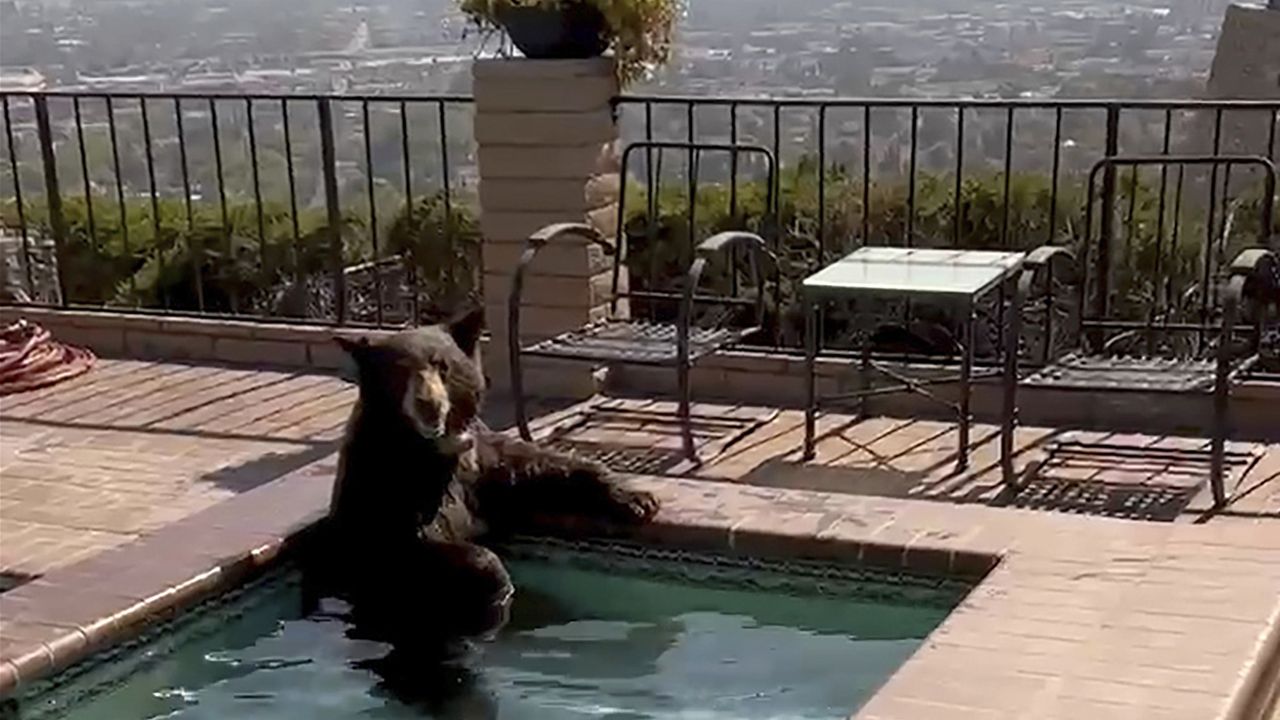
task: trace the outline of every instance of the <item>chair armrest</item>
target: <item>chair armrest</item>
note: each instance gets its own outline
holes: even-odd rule
[[[704,240],[697,246],[694,261],[690,267],[686,278],[685,301],[691,304],[705,266],[713,257],[742,248],[750,250],[749,260],[754,281],[760,293],[764,292],[763,278],[766,272],[772,273],[777,271],[779,267],[778,259],[759,235],[745,231],[724,231]]]
[[[1018,280],[1015,297],[1024,299],[1032,297],[1032,286],[1038,277],[1043,275],[1045,291],[1044,345],[1041,360],[1042,364],[1048,364],[1057,358],[1052,358],[1053,332],[1053,283],[1056,265],[1066,265],[1066,277],[1078,277],[1077,260],[1074,253],[1066,247],[1049,245],[1042,245],[1033,250],[1024,258],[1023,268]]]
[[[1231,263],[1228,270],[1230,276],[1245,276],[1251,288],[1265,296],[1271,295],[1275,301],[1280,302],[1280,264],[1280,256],[1266,248],[1248,248],[1240,252]]]
[[[580,237],[601,248],[606,256],[613,256],[616,252],[612,243],[605,239],[601,233],[591,226],[580,223],[557,223],[545,227],[537,231],[526,240],[524,250],[514,272],[509,301],[513,307],[518,307],[527,269],[541,249],[553,241],[571,236]]]
[[[759,235],[745,231],[724,231],[704,240],[697,246],[694,259],[687,272],[682,305],[682,319],[691,316],[693,299],[706,266],[713,257],[744,248],[750,250],[749,259],[753,278],[762,300],[764,291],[764,277],[766,272],[777,272],[779,265],[777,258]]]
[[[758,319],[763,319],[764,275],[760,265],[767,264],[772,271],[778,268],[777,259],[760,236],[746,231],[724,231],[700,242],[695,251],[695,256],[687,271],[677,320],[678,346],[678,363],[683,366],[688,364],[690,328],[692,321],[694,298],[703,273],[709,261],[714,257],[739,248],[746,248],[751,251],[749,256],[752,273],[758,291],[757,308]]]
[[[1029,253],[1024,260],[1019,282],[1020,289],[1025,296],[1030,296],[1031,284],[1038,274],[1044,273],[1046,278],[1046,284],[1050,283],[1053,278],[1055,265],[1066,265],[1067,269],[1074,275],[1078,269],[1074,253],[1067,248],[1060,246],[1051,246],[1047,245],[1038,247]]]
[[[594,227],[581,223],[556,223],[542,228],[527,238],[523,251],[514,271],[508,297],[507,344],[511,388],[515,401],[516,423],[521,437],[528,442],[533,440],[525,413],[520,338],[520,310],[524,283],[528,268],[539,251],[548,244],[559,239],[576,236],[600,247],[607,256],[615,255],[615,248]]]
[[[1266,248],[1255,247],[1242,250],[1233,260],[1228,269],[1228,278],[1224,302],[1233,302],[1239,311],[1245,303],[1249,303],[1250,309],[1259,313],[1255,316],[1263,322],[1266,315],[1266,309],[1270,304],[1280,308],[1280,255]]]
[[[725,231],[706,239],[699,244],[696,251],[698,256],[708,258],[714,255],[741,248],[749,248],[758,259],[764,259],[771,269],[777,268],[777,259],[773,252],[769,250],[764,240],[758,235],[744,231]]]
[[[1067,262],[1071,268],[1075,270],[1076,260],[1075,254],[1069,249],[1062,246],[1044,245],[1036,248],[1028,253],[1024,261],[1024,268],[1037,270],[1042,269],[1050,269],[1055,262]]]
[[[533,234],[526,240],[524,250],[514,272],[508,298],[508,342],[513,352],[519,352],[519,324],[522,295],[527,269],[541,249],[551,242],[572,236],[576,236],[602,248],[606,256],[613,256],[616,251],[613,245],[596,229],[583,223],[558,223],[544,227]]]
[[[526,248],[531,247],[540,249],[550,242],[565,236],[576,235],[601,247],[607,255],[613,256],[614,252],[614,245],[604,238],[602,234],[592,226],[582,223],[566,223],[553,224],[543,227],[528,238],[526,242]]]
[[[1280,308],[1280,256],[1268,249],[1255,247],[1242,250],[1233,260],[1228,269],[1228,277],[1222,298],[1224,315],[1223,342],[1230,340],[1234,322],[1238,320],[1247,302],[1257,314],[1252,317],[1258,322],[1257,333],[1261,332],[1266,321],[1266,307],[1273,304]]]

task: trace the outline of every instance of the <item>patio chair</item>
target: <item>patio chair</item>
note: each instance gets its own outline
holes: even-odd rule
[[[767,209],[773,214],[776,165],[771,152],[760,146],[710,143],[640,142],[629,145],[623,153],[616,244],[589,226],[575,223],[548,225],[529,238],[514,275],[509,299],[508,340],[511,380],[517,425],[522,438],[532,439],[524,404],[523,357],[535,357],[594,364],[627,364],[674,368],[677,376],[678,410],[684,456],[698,462],[692,428],[690,370],[700,359],[727,348],[762,330],[764,322],[765,270],[776,268],[776,259],[761,236],[747,231],[725,231],[696,242],[697,167],[700,154],[712,150],[732,155],[753,154],[763,157],[767,175]],[[620,281],[625,270],[630,242],[625,231],[628,166],[634,152],[649,152],[651,174],[653,151],[676,150],[687,152],[690,160],[688,248],[682,249],[683,278],[673,289],[632,290]],[[519,342],[522,294],[527,270],[541,248],[572,235],[599,246],[612,260],[612,292],[608,317],[528,346]],[[732,295],[699,293],[708,263],[720,258],[732,265]],[[702,325],[695,321],[696,307],[710,305],[723,309],[753,307],[753,320],[743,327],[720,321]],[[628,299],[676,306],[675,321],[632,318]],[[754,300],[741,295],[737,277],[738,263],[745,256],[755,290]],[[654,240],[652,231],[656,202],[650,202],[650,243]],[[656,198],[657,189],[650,182],[650,198]]]
[[[1226,505],[1225,473],[1230,454],[1225,446],[1230,432],[1230,391],[1259,360],[1261,339],[1272,307],[1280,300],[1280,257],[1266,245],[1272,221],[1276,176],[1274,164],[1262,156],[1117,156],[1099,160],[1090,172],[1082,257],[1078,259],[1065,247],[1044,247],[1028,255],[1020,281],[1023,295],[1029,298],[1034,287],[1046,301],[1044,341],[1039,348],[1043,367],[1022,382],[1022,386],[1072,391],[1163,393],[1206,397],[1211,439],[1207,459],[1203,449],[1158,449],[1153,454],[1174,453],[1197,464],[1206,460],[1215,507]],[[1208,233],[1198,264],[1203,273],[1196,287],[1183,295],[1181,318],[1170,305],[1175,292],[1158,290],[1166,278],[1154,277],[1155,297],[1144,321],[1122,317],[1111,308],[1110,263],[1114,254],[1102,243],[1093,247],[1094,185],[1100,173],[1128,167],[1136,174],[1139,166],[1209,166],[1215,171],[1209,206],[1215,208],[1218,167],[1253,166],[1261,169],[1264,179],[1259,246],[1242,250],[1228,263],[1224,251],[1235,209],[1224,220],[1222,234]],[[1073,347],[1055,348],[1053,327],[1054,280],[1062,280],[1064,272],[1077,274],[1079,285],[1078,329]],[[1050,448],[1050,452],[1077,453],[1102,446],[1113,453],[1133,455],[1135,449],[1096,443],[1068,442]],[[1111,223],[1113,208],[1105,208],[1102,223]],[[1092,308],[1085,307],[1091,280],[1093,287]],[[1090,278],[1090,253],[1095,267]]]

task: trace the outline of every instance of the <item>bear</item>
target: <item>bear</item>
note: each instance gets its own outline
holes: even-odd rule
[[[484,310],[475,308],[446,323],[403,330],[385,338],[335,338],[355,363],[359,391],[342,440],[328,519],[327,573],[351,606],[354,623],[367,636],[421,649],[448,647],[453,640],[490,636],[505,624],[515,589],[501,559],[482,543],[509,534],[549,528],[598,530],[647,522],[659,508],[653,495],[624,488],[602,465],[491,431],[480,418],[487,386],[479,356]]]

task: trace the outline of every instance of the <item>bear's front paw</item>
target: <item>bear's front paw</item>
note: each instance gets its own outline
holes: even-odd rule
[[[657,513],[660,507],[659,501],[653,494],[646,491],[635,491],[615,486],[611,491],[611,498],[619,520],[634,524],[642,524],[652,519]]]

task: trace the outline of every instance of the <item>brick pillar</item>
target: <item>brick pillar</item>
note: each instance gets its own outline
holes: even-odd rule
[[[586,60],[536,60],[522,59],[479,60],[474,63],[475,135],[478,146],[486,318],[492,341],[485,352],[487,370],[496,389],[508,387],[507,332],[507,303],[512,277],[528,236],[546,225],[559,222],[587,222],[610,238],[614,236],[619,189],[618,131],[611,104],[618,91],[612,61],[605,58]],[[611,259],[596,246],[575,240],[545,247],[533,263],[523,291],[521,327],[523,343],[544,339],[606,315],[611,291]],[[577,397],[596,391],[601,375],[585,365],[526,360],[526,391],[537,396]]]

